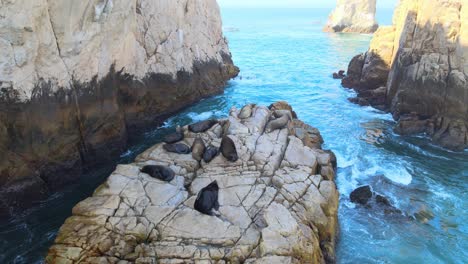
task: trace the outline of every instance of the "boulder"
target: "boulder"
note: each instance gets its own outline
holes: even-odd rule
[[[119,166],[91,197],[78,204],[60,230],[54,245],[50,249],[46,259],[47,263],[85,263],[90,262],[115,263],[119,260],[134,263],[323,263],[334,259],[339,194],[334,181],[336,164],[336,158],[332,152],[322,150],[320,140],[312,143],[310,134],[321,139],[320,131],[295,119],[286,127],[265,134],[265,127],[274,110],[255,105],[249,118],[238,119],[239,110],[232,108],[228,119],[222,120],[204,132],[193,132],[187,127],[182,128],[184,135],[183,144],[191,145],[196,138],[201,138],[208,145],[219,148],[223,137],[230,137],[239,157],[234,162],[218,154],[209,163],[196,161],[189,155],[167,152],[164,148],[164,143],[155,145],[137,157],[134,163]],[[194,209],[194,205],[201,190],[215,180],[218,186],[216,212],[210,215],[203,214]],[[176,173],[172,182],[163,182],[139,171],[144,165],[165,165]],[[272,105],[286,111],[293,111],[290,105],[285,102]]]
[[[338,0],[336,7],[329,17],[327,24],[324,29],[325,32],[335,32],[358,33],[372,33],[376,31],[378,27],[375,17],[376,13],[376,0]]]
[[[351,202],[363,205],[367,205],[371,199],[373,195],[373,193],[370,187],[371,186],[365,185],[367,186],[362,186],[356,189],[352,192],[351,191],[350,198]]]

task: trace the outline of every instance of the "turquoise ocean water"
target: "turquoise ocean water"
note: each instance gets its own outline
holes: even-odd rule
[[[355,55],[366,50],[371,39],[370,35],[328,34],[320,32],[330,10],[306,9],[223,9],[223,16],[225,34],[229,41],[234,61],[241,69],[241,75],[231,82],[223,95],[204,100],[166,121],[163,127],[152,130],[137,139],[118,162],[129,162],[139,153],[160,140],[162,136],[172,131],[176,125],[182,125],[213,117],[223,117],[233,105],[240,107],[246,103],[253,102],[266,105],[278,100],[286,100],[294,107],[300,119],[320,129],[325,141],[325,148],[332,149],[337,155],[339,164],[337,183],[341,194],[339,214],[340,232],[337,250],[338,263],[468,263],[468,215],[465,210],[468,204],[468,152],[452,153],[434,146],[422,136],[404,137],[394,134],[391,128],[394,123],[390,115],[368,107],[360,107],[346,101],[354,93],[341,87],[340,82],[331,78],[331,73],[340,69],[346,69],[349,60]],[[0,263],[41,263],[61,224],[70,214],[72,206],[89,195],[110,174],[113,164],[92,173],[81,183],[55,195],[46,201],[38,202],[37,207],[0,224]],[[404,217],[387,216],[379,212],[357,207],[349,202],[349,192],[363,184],[371,184],[375,190],[385,195],[401,210],[410,215],[422,209],[430,211],[435,217],[426,223],[409,220]],[[379,10],[378,18],[381,24],[390,24],[393,10]],[[384,135],[377,140],[369,140],[369,135],[380,132]]]

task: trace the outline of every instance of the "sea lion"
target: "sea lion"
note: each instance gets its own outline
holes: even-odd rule
[[[205,151],[205,153],[203,155],[203,160],[207,163],[211,162],[219,153],[219,152],[218,148],[211,146],[209,146]]]
[[[285,115],[287,115],[290,120],[293,120],[293,117],[291,111],[287,110],[277,110],[273,112],[273,116],[277,118],[279,118]]]
[[[205,152],[206,147],[204,141],[200,138],[196,138],[193,143],[192,146],[192,156],[195,160],[200,161],[201,161]]]
[[[184,139],[184,135],[182,130],[180,126],[178,126],[175,133],[168,135],[165,138],[164,136],[163,142],[167,143],[168,144],[172,144],[180,141]]]
[[[204,121],[199,122],[189,125],[189,130],[194,133],[202,133],[206,131],[219,122],[216,120],[206,120]]]
[[[288,115],[283,115],[282,117],[269,121],[267,125],[266,126],[265,131],[266,133],[270,133],[275,130],[285,128],[288,123],[290,119]]]
[[[224,136],[222,140],[220,148],[221,152],[223,155],[228,161],[235,162],[238,160],[238,156],[235,144],[231,138],[227,136]]]
[[[253,108],[255,107],[255,104],[246,104],[241,110],[238,116],[238,118],[242,119],[246,119],[251,117],[253,112]]]
[[[194,204],[194,208],[201,213],[208,215],[213,215],[213,209],[217,211],[219,208],[218,196],[219,188],[217,182],[218,181],[214,181],[205,187],[198,193],[197,198]]]
[[[168,152],[180,154],[188,154],[191,152],[191,148],[185,144],[181,143],[177,143],[173,144],[166,144],[162,147]]]
[[[173,180],[175,176],[175,172],[170,168],[165,166],[157,165],[145,165],[140,171],[147,174],[153,178],[155,178],[164,181],[169,182]]]

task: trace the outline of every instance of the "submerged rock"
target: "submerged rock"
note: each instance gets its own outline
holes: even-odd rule
[[[285,128],[265,133],[265,127],[273,112],[264,106],[254,106],[251,118],[239,119],[239,111],[233,108],[228,119],[223,120],[203,133],[194,133],[184,126],[184,144],[191,145],[196,138],[201,138],[207,146],[220,147],[222,139],[228,137],[235,147],[238,159],[230,162],[222,155],[217,155],[208,163],[199,162],[190,155],[181,155],[165,151],[163,144],[155,145],[137,157],[135,163],[119,166],[91,197],[76,205],[71,216],[61,228],[54,244],[48,252],[47,263],[65,262],[70,263],[96,262],[111,263],[126,261],[133,263],[320,263],[333,260],[337,226],[338,194],[334,180],[334,169],[336,160],[332,152],[322,150],[319,145],[306,146],[303,134],[300,139],[296,133],[298,127],[308,127],[298,119],[294,120],[295,129]],[[163,165],[172,169],[177,176],[170,183],[158,180],[140,172],[140,168],[148,165]],[[319,131],[309,126],[307,130],[319,135]],[[215,181],[217,187],[205,189]],[[323,175],[321,168],[330,168]],[[212,209],[219,209],[214,215]]]
[[[356,203],[363,205],[367,205],[371,199],[373,195],[373,193],[369,185],[366,186],[362,186],[356,189],[352,192],[351,191],[350,198],[351,202]]]

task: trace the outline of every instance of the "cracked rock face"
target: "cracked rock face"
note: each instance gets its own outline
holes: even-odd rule
[[[468,148],[468,3],[464,0],[425,0],[421,1],[401,0],[394,14],[392,26],[380,28],[375,34],[368,52],[357,56],[350,63],[347,76],[343,81],[343,86],[356,89],[363,100],[372,105],[390,110],[397,121],[396,132],[403,134],[427,133],[435,143],[449,149],[459,151]]]
[[[376,14],[376,0],[338,0],[336,7],[330,15],[328,22],[324,29],[325,32],[334,32],[357,33],[372,33],[377,30],[378,26],[375,16]]]
[[[282,263],[330,263],[334,261],[334,250],[337,225],[338,192],[335,185],[334,154],[321,149],[321,137],[318,130],[297,120],[290,121],[286,127],[267,134],[263,130],[273,114],[267,107],[255,106],[250,118],[238,119],[239,110],[233,108],[228,119],[223,120],[204,133],[195,134],[184,127],[184,143],[189,145],[199,136],[205,143],[219,148],[223,136],[229,136],[235,144],[239,159],[235,162],[231,162],[219,154],[210,163],[198,162],[188,155],[165,152],[162,144],[156,145],[139,156],[133,164],[119,165],[105,183],[96,190],[93,196],[79,203],[73,210],[73,216],[66,220],[47,256],[47,263]],[[201,214],[193,208],[198,192],[216,179],[218,185],[219,212],[212,216]],[[160,181],[140,172],[141,167],[149,164],[169,166],[177,175],[171,183]],[[312,145],[311,138],[318,139]]]
[[[0,216],[3,209],[13,205],[22,207],[34,200],[43,198],[49,193],[77,178],[82,169],[118,156],[125,149],[129,135],[146,128],[189,105],[205,97],[221,93],[227,80],[237,75],[238,69],[233,64],[226,40],[222,33],[221,17],[216,0],[193,1],[189,0],[36,0],[1,0],[0,8]]]

